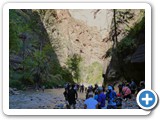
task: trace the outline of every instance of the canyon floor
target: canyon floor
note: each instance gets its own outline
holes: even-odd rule
[[[58,88],[56,89],[47,89],[43,92],[44,91],[19,91],[18,94],[12,95],[9,96],[9,108],[12,109],[66,109],[66,102],[63,95],[64,89],[62,88]],[[132,99],[130,99],[126,101],[123,100],[121,109],[139,109],[137,104],[135,96],[133,96]],[[85,97],[85,93],[82,93],[78,92],[78,98],[76,106],[76,109],[83,109],[84,105],[83,102],[84,104]]]

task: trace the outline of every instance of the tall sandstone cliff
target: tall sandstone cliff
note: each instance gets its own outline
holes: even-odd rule
[[[68,58],[74,54],[77,54],[81,56],[83,60],[82,61],[80,66],[81,82],[92,83],[102,83],[103,79],[101,74],[105,73],[111,59],[111,57],[104,58],[104,56],[109,49],[113,47],[113,42],[110,38],[110,33],[112,32],[113,22],[113,10],[81,10],[75,9],[77,10],[37,10],[45,27],[48,34],[53,47],[56,49],[56,53],[59,61],[60,61],[61,66],[66,66],[66,62]],[[133,19],[129,21],[128,25],[123,24],[119,26],[119,27],[121,31],[120,35],[118,37],[118,41],[119,41],[125,36],[124,32],[127,28],[132,26],[136,23],[139,18],[139,16],[140,10],[133,10],[131,11],[135,14],[134,19]]]
[[[95,81],[95,83],[100,81],[101,83],[102,81],[102,76],[104,61],[102,58],[107,50],[112,46],[112,42],[111,41],[107,42],[107,43],[102,40],[107,37],[110,31],[110,30],[113,14],[111,10],[103,10],[96,14],[95,15],[96,10],[46,10],[42,12],[42,11],[38,10],[44,25],[48,34],[53,47],[56,49],[56,53],[61,65],[66,67],[66,62],[69,56],[72,56],[73,54],[77,54],[81,56],[82,57],[82,61],[80,66],[81,68],[81,77],[82,81],[91,82]]]

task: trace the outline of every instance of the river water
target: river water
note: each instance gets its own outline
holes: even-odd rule
[[[12,109],[66,109],[66,102],[63,95],[64,89],[60,88],[56,89],[47,89],[43,92],[44,91],[21,91],[19,94],[15,95],[10,95],[9,98],[9,108]],[[122,102],[122,109],[138,109],[135,96],[130,100]],[[82,93],[78,92],[78,98],[76,106],[76,109],[83,109],[84,105],[83,102],[84,104],[85,97],[85,93]]]
[[[47,89],[43,92],[44,91],[24,91],[19,93],[21,94],[15,95],[10,95],[9,98],[9,108],[12,109],[55,109],[59,108],[61,109],[65,108],[66,101],[65,100],[63,95],[64,89],[60,88],[56,89]],[[78,96],[77,105],[78,108],[83,108],[83,102],[85,98],[85,93],[82,93],[78,92]]]

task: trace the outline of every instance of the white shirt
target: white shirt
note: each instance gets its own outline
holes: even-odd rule
[[[93,98],[87,98],[89,99],[85,100],[84,104],[86,104],[88,110],[89,109],[96,109],[96,105],[99,103]]]

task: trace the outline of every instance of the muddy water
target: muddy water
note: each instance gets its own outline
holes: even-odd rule
[[[66,102],[63,95],[64,89],[60,88],[61,89],[47,89],[43,92],[44,91],[24,91],[19,93],[21,94],[15,95],[10,95],[9,98],[9,108],[12,109],[53,109],[57,108],[64,109],[66,104]],[[78,96],[77,105],[78,108],[83,108],[83,101],[85,98],[85,93],[82,93],[78,92]]]
[[[15,95],[10,95],[9,98],[9,108],[12,109],[66,109],[66,102],[63,95],[64,89],[47,89],[43,92],[44,91],[23,91],[19,93],[21,94]],[[133,98],[127,101],[123,101],[122,104],[122,109],[138,109],[138,107],[136,101],[136,97],[134,96]],[[82,93],[78,92],[78,97],[79,95],[76,106],[76,109],[83,109],[84,107],[85,93]]]
[[[62,96],[64,91],[64,89],[62,88],[58,88],[60,89],[49,89],[45,90],[45,93],[50,93],[57,96]],[[85,99],[85,92],[83,93],[78,92],[78,98],[83,99]]]

